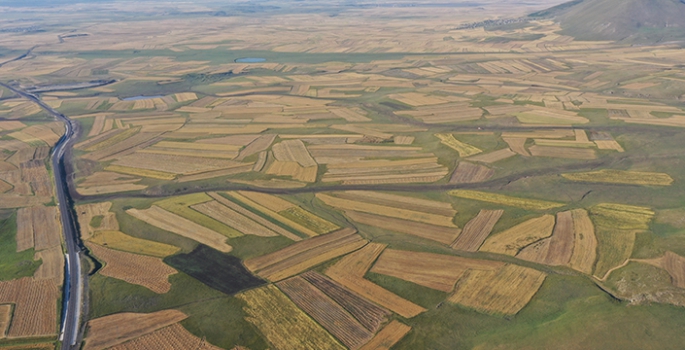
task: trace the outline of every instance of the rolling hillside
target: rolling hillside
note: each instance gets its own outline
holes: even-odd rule
[[[559,21],[563,29],[562,33],[573,36],[581,40],[617,40],[633,42],[660,42],[685,39],[685,0],[576,0],[531,14],[532,17],[554,18]]]

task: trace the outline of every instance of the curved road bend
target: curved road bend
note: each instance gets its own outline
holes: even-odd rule
[[[56,191],[67,252],[66,257],[66,271],[65,275],[61,331],[60,336],[62,343],[62,350],[79,349],[79,333],[84,287],[81,272],[81,262],[80,258],[81,252],[80,240],[73,211],[72,199],[69,194],[64,163],[64,155],[73,140],[78,125],[70,120],[65,116],[44,103],[36,96],[17,89],[1,82],[0,85],[37,104],[51,115],[65,123],[65,133],[58,141],[54,147],[51,160],[53,171],[55,177]]]

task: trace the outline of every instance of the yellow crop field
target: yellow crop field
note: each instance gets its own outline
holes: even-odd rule
[[[650,223],[655,213],[648,208],[612,203],[602,203],[590,208],[590,217],[595,224],[598,256],[594,271],[594,275],[601,279],[605,279],[612,270],[626,262],[630,257],[634,248],[636,237],[636,233],[648,229]]]
[[[440,138],[441,143],[455,150],[459,153],[460,157],[468,157],[482,152],[483,151],[474,146],[467,144],[456,139],[453,134],[434,134],[439,140]]]
[[[104,149],[110,147],[131,137],[137,133],[141,128],[129,128],[131,129],[126,129],[122,132],[117,133],[112,136],[84,149],[87,151],[96,151]],[[105,135],[104,133],[100,135]]]
[[[318,233],[280,214],[264,205],[265,204],[276,209],[289,208],[295,206],[291,203],[274,196],[244,191],[238,192],[228,192],[229,195],[239,201],[257,210],[295,230],[301,232],[310,237],[317,236]],[[273,203],[269,204],[265,202],[270,198],[273,198]]]
[[[452,195],[461,198],[469,199],[515,207],[530,210],[547,210],[563,206],[563,203],[552,202],[532,199],[513,197],[505,195],[493,193],[469,190],[454,190],[449,192]]]
[[[210,201],[191,206],[191,208],[197,211],[229,226],[244,234],[266,237],[270,237],[277,236],[278,234],[233,210],[216,201]]]
[[[100,231],[91,235],[91,237],[87,241],[112,249],[138,254],[162,258],[172,255],[178,252],[180,248],[171,245],[147,240],[127,235],[119,231]]]
[[[165,210],[157,206],[152,206],[151,208],[143,210],[135,209],[130,209],[125,211],[130,215],[149,224],[170,232],[180,235],[211,247],[217,250],[227,253],[231,251],[232,247],[226,243],[226,236],[199,225],[189,220]]]
[[[176,149],[191,150],[214,151],[236,152],[240,150],[241,147],[236,145],[221,144],[201,143],[182,142],[166,141],[162,141],[155,144],[151,147],[155,148]]]
[[[295,206],[278,212],[278,214],[302,225],[310,229],[318,234],[325,234],[339,229],[340,227],[309,212],[297,206]]]
[[[334,192],[335,196],[345,199],[359,201],[391,207],[408,210],[416,211],[430,214],[434,214],[448,217],[452,217],[458,213],[450,203],[408,196],[372,191],[346,191],[342,192]]]
[[[277,196],[263,193],[243,191],[237,192],[242,196],[251,200],[258,204],[267,208],[272,211],[277,212],[283,211],[297,206],[292,203]]]
[[[375,204],[359,201],[344,199],[321,193],[317,193],[316,198],[331,206],[344,210],[350,210],[385,216],[430,224],[435,225],[449,227],[457,227],[453,224],[451,216],[445,216],[410,210]]]
[[[106,349],[150,333],[181,321],[189,317],[182,312],[177,310],[165,310],[147,314],[141,313],[118,313],[90,320],[88,323],[88,335],[83,350],[89,350]]]
[[[398,321],[393,320],[376,334],[370,341],[360,348],[360,350],[388,350],[403,338],[412,328]]]
[[[458,283],[454,293],[448,298],[449,302],[457,304],[489,314],[514,315],[527,305],[540,288],[546,277],[544,273],[532,269],[510,264],[494,271],[490,270],[471,270]]]
[[[104,262],[104,267],[98,271],[101,275],[121,280],[133,284],[140,285],[156,293],[161,294],[166,293],[171,289],[171,285],[168,281],[169,276],[178,272],[178,271],[167,265],[159,258],[134,254],[110,249],[94,244],[87,244],[88,248],[92,251],[93,255]]]
[[[411,92],[412,93],[406,93],[390,95],[388,97],[411,106],[418,106],[433,105],[445,103],[450,102],[448,100],[433,96],[429,96],[424,94]]]
[[[454,288],[455,284],[467,270],[495,270],[505,264],[497,261],[479,260],[447,255],[389,249],[385,249],[370,271],[377,273],[395,277],[434,289],[450,293]]]
[[[670,186],[674,181],[672,177],[665,173],[645,172],[627,171],[619,170],[605,169],[599,171],[579,173],[573,173],[561,174],[565,178],[573,181],[586,182],[611,183],[620,184],[626,184],[652,186]]]
[[[299,308],[274,286],[270,285],[264,287],[247,291],[235,296],[247,303],[243,310],[250,316],[246,319],[258,328],[272,346],[277,349],[319,349],[323,350],[330,349],[346,349],[340,343],[303,312]]]
[[[617,229],[636,230],[646,230],[655,213],[650,208],[612,203],[602,203],[590,208],[590,213],[593,220],[598,225],[603,225],[613,227]]]
[[[334,265],[326,270],[326,274],[334,280],[357,294],[406,318],[411,318],[427,310],[363,278],[374,262],[386,247],[386,245],[378,243],[371,243],[355,252],[344,257]]]
[[[212,201],[211,197],[205,193],[198,193],[169,198],[153,203],[159,207],[218,233],[230,238],[242,236],[241,233],[220,221],[191,208],[191,206],[197,205],[203,203]]]
[[[208,343],[205,339],[201,339],[187,331],[185,328],[178,323],[176,323],[163,328],[107,349],[110,350],[131,350],[154,349],[183,349],[206,350],[222,350],[220,348]]]
[[[483,244],[479,250],[482,251],[510,255],[514,256],[522,249],[528,245],[545,238],[551,236],[555,225],[555,220],[553,215],[544,215],[542,217],[531,219],[497,234],[489,237]]]

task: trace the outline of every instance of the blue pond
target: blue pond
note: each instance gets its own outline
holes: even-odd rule
[[[267,60],[264,58],[257,58],[247,57],[245,58],[240,58],[235,60],[236,63],[257,63],[264,62]]]
[[[147,96],[139,95],[141,96],[137,96],[125,98],[124,97],[123,101],[131,101],[148,99],[161,98],[165,97],[163,96],[156,95],[154,96]]]

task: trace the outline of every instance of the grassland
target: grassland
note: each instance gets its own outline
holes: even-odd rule
[[[576,40],[552,20],[533,16],[520,23],[496,24],[548,6],[540,0],[523,4],[486,1],[476,7],[418,1],[410,7],[382,2],[374,6],[344,6],[327,1],[291,3],[271,0],[256,4],[174,3],[172,16],[147,1],[113,9],[107,4],[67,5],[58,12],[35,6],[30,12],[10,7],[0,17],[8,20],[0,33],[2,62],[37,45],[32,56],[0,66],[3,78],[27,89],[113,78],[115,83],[93,88],[36,92],[37,97],[78,123],[82,132],[66,166],[74,181],[76,210],[83,240],[104,266],[88,277],[90,322],[126,313],[149,314],[175,309],[188,316],[123,338],[111,331],[114,349],[156,348],[263,349],[271,348],[500,349],[665,349],[681,347],[684,301],[682,267],[685,254],[683,212],[685,131],[683,49],[673,44],[631,46],[619,43]],[[48,156],[63,128],[34,105],[0,88],[0,285],[12,285],[13,298],[41,288],[60,291],[62,254],[59,242],[56,217]],[[54,344],[56,324],[40,338],[0,339],[0,348]],[[22,299],[13,316],[31,313],[55,300]],[[99,334],[87,332],[86,347]],[[247,57],[264,58],[264,62],[242,62]],[[25,25],[38,31],[11,32]]]

